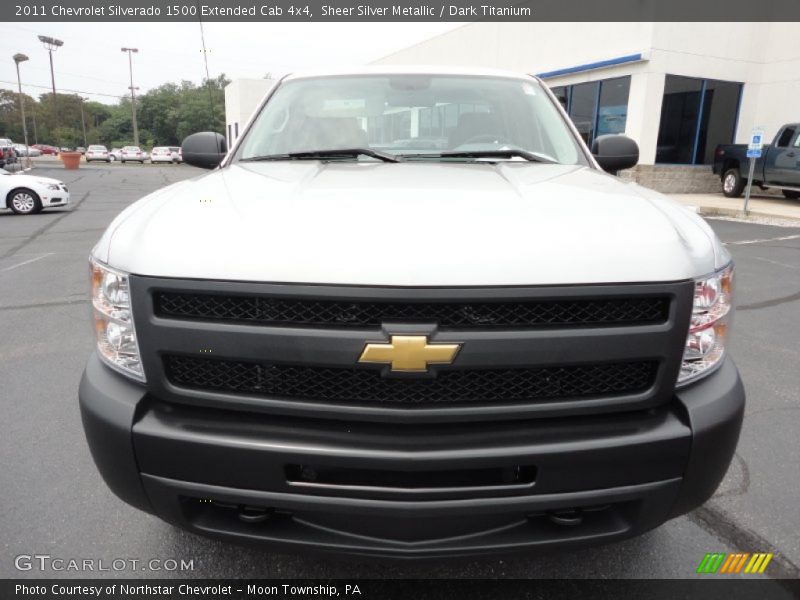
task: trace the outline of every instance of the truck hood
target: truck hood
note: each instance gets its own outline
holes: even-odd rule
[[[712,272],[727,260],[726,252],[703,220],[663,196],[587,167],[509,161],[496,163],[386,163],[297,161],[287,162],[240,163],[164,188],[130,206],[113,221],[94,251],[98,259],[130,273],[153,276],[248,281],[399,286],[492,286],[664,281],[685,279]]]

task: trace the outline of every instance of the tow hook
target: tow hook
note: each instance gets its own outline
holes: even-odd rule
[[[573,509],[565,509],[546,512],[547,516],[552,523],[557,525],[569,527],[580,525],[583,519],[583,511],[579,508],[575,508]]]
[[[245,505],[239,507],[238,517],[240,521],[252,524],[257,523],[261,523],[269,519],[274,511],[273,509],[249,506],[243,506]]]

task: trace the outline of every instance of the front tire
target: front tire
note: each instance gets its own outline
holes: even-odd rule
[[[732,168],[725,172],[722,177],[722,191],[725,196],[731,198],[736,198],[740,197],[745,187],[746,183],[742,177],[738,168]]]
[[[794,200],[796,199],[800,199],[800,191],[788,190],[783,190],[783,194],[785,198]]]
[[[37,213],[42,210],[42,205],[39,196],[32,190],[25,188],[20,188],[11,191],[7,197],[7,206],[16,214],[24,215]]]

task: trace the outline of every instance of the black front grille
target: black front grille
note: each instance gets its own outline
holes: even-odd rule
[[[277,365],[166,354],[164,364],[168,380],[178,386],[201,390],[259,395],[274,398],[335,402],[423,404],[478,402],[521,402],[637,393],[648,389],[656,379],[657,363],[652,361],[532,368],[451,370],[439,372],[436,378],[384,378],[378,370]]]
[[[160,291],[154,294],[155,314],[165,317],[210,321],[224,321],[271,325],[298,325],[324,327],[377,327],[386,322],[436,323],[442,328],[547,327],[650,324],[663,322],[668,318],[669,298],[661,296],[643,297],[515,301],[441,302],[396,302],[300,299],[264,296],[174,292]]]

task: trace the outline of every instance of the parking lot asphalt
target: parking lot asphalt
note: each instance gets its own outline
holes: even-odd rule
[[[35,172],[63,179],[71,188],[72,206],[22,218],[0,210],[0,454],[3,464],[0,470],[0,577],[259,577],[386,578],[390,577],[649,578],[690,578],[706,552],[775,552],[767,574],[773,577],[800,578],[800,442],[800,318],[800,228],[785,228],[723,220],[709,221],[733,254],[737,264],[737,312],[731,352],[742,373],[748,396],[744,427],[735,460],[716,496],[698,511],[671,521],[640,538],[601,547],[539,556],[403,563],[284,554],[211,541],[176,529],[121,502],[109,491],[97,473],[84,438],[77,405],[78,381],[93,344],[89,321],[87,256],[109,222],[121,210],[147,192],[202,172],[187,166],[92,165],[76,171],[39,167]],[[193,560],[194,570],[182,572],[120,570],[108,572],[18,571],[13,559],[20,554],[46,554],[53,557],[112,561],[116,558]]]

